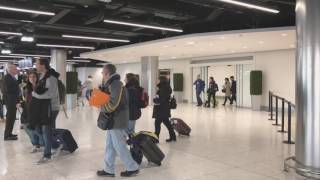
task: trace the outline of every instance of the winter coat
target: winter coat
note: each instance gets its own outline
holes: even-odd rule
[[[194,83],[194,84],[196,87],[195,86],[196,92],[201,92],[205,90],[205,82],[203,80],[199,79],[197,79]]]
[[[207,93],[214,94],[218,91],[219,91],[218,85],[217,85],[215,81],[213,81],[209,83],[209,87]]]
[[[231,95],[231,83],[230,82],[226,82],[224,85],[224,89],[226,90],[225,95],[226,97],[230,97]]]
[[[101,112],[108,113],[113,113],[114,124],[113,129],[125,129],[128,127],[129,117],[129,98],[127,90],[124,86],[122,82],[120,80],[120,75],[116,74],[113,74],[102,87],[102,90],[109,94],[110,98],[109,102],[105,105],[106,106],[101,107]]]
[[[131,85],[126,86],[129,96],[129,120],[133,120],[131,121],[138,120],[141,116],[141,99],[142,90],[138,87],[136,87],[132,85],[130,86]]]
[[[170,117],[171,117],[170,101],[172,92],[172,88],[171,88],[169,83],[164,83],[158,85],[157,97],[154,100],[155,104],[153,110],[153,118],[160,119],[166,119]]]
[[[236,81],[232,81],[231,89],[232,95],[236,95],[237,93],[236,89],[237,91],[237,85]]]

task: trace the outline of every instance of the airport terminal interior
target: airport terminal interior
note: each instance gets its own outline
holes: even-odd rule
[[[320,19],[320,0],[0,0],[0,180],[96,180],[100,179],[183,180],[305,180],[320,179]]]

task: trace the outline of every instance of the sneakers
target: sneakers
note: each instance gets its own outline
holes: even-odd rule
[[[39,165],[47,163],[51,161],[51,158],[43,157],[36,163]]]
[[[58,157],[60,154],[63,148],[63,145],[60,144],[58,148],[57,148],[53,154],[54,157]]]
[[[18,140],[17,136],[8,136],[10,137],[6,137],[5,136],[4,141],[13,141]]]
[[[121,174],[121,177],[130,177],[135,176],[139,174],[139,170],[135,170],[137,171],[127,171],[121,172],[120,176]]]
[[[106,177],[115,177],[115,174],[111,174],[103,170],[99,170],[98,172],[97,170],[97,176]]]
[[[41,148],[36,146],[34,146],[31,151],[30,153],[34,153],[41,152]]]

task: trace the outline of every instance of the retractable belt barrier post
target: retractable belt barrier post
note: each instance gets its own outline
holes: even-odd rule
[[[292,112],[291,114],[292,106],[291,102],[288,102],[288,140],[283,142],[286,144],[295,144],[291,139],[292,127],[291,127],[292,125],[292,121],[291,123],[292,117]]]
[[[276,126],[280,126],[278,122],[278,113],[279,115],[278,110],[279,112],[278,107],[278,101],[279,97],[277,95],[276,98],[276,119],[274,120],[276,120],[275,124],[272,125]]]
[[[282,109],[281,124],[281,130],[277,131],[281,133],[285,133],[288,131],[285,131],[285,126],[284,128],[285,124],[285,100],[286,99],[282,98]]]
[[[269,120],[271,121],[275,120],[273,118],[273,94],[274,93],[270,92],[270,100],[269,98],[270,103],[269,101],[270,107],[270,116]]]

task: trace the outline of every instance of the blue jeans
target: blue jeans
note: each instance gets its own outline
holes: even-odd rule
[[[40,126],[42,127],[37,129],[38,133],[41,133],[43,139],[44,145],[44,153],[43,157],[47,158],[51,158],[52,140],[52,130],[51,126],[47,125],[42,125],[44,126]]]
[[[196,91],[197,104],[200,105],[204,104],[203,103],[202,100],[200,96],[202,92],[203,91]]]
[[[27,128],[25,128],[25,130],[30,139],[33,146],[38,146],[36,147],[44,146],[44,142],[43,139],[42,134],[41,134],[37,131]]]
[[[135,127],[136,121],[129,120],[127,131],[128,135],[131,135],[135,133]]]
[[[105,162],[105,166],[104,170],[109,173],[114,174],[115,172],[115,165],[114,167],[115,159],[117,154],[119,155],[121,160],[124,164],[127,171],[135,171],[139,169],[139,168],[138,164],[134,161],[127,147],[126,139],[127,137],[127,133],[125,129],[115,129],[113,130],[108,130],[106,134],[106,145],[104,161]]]

